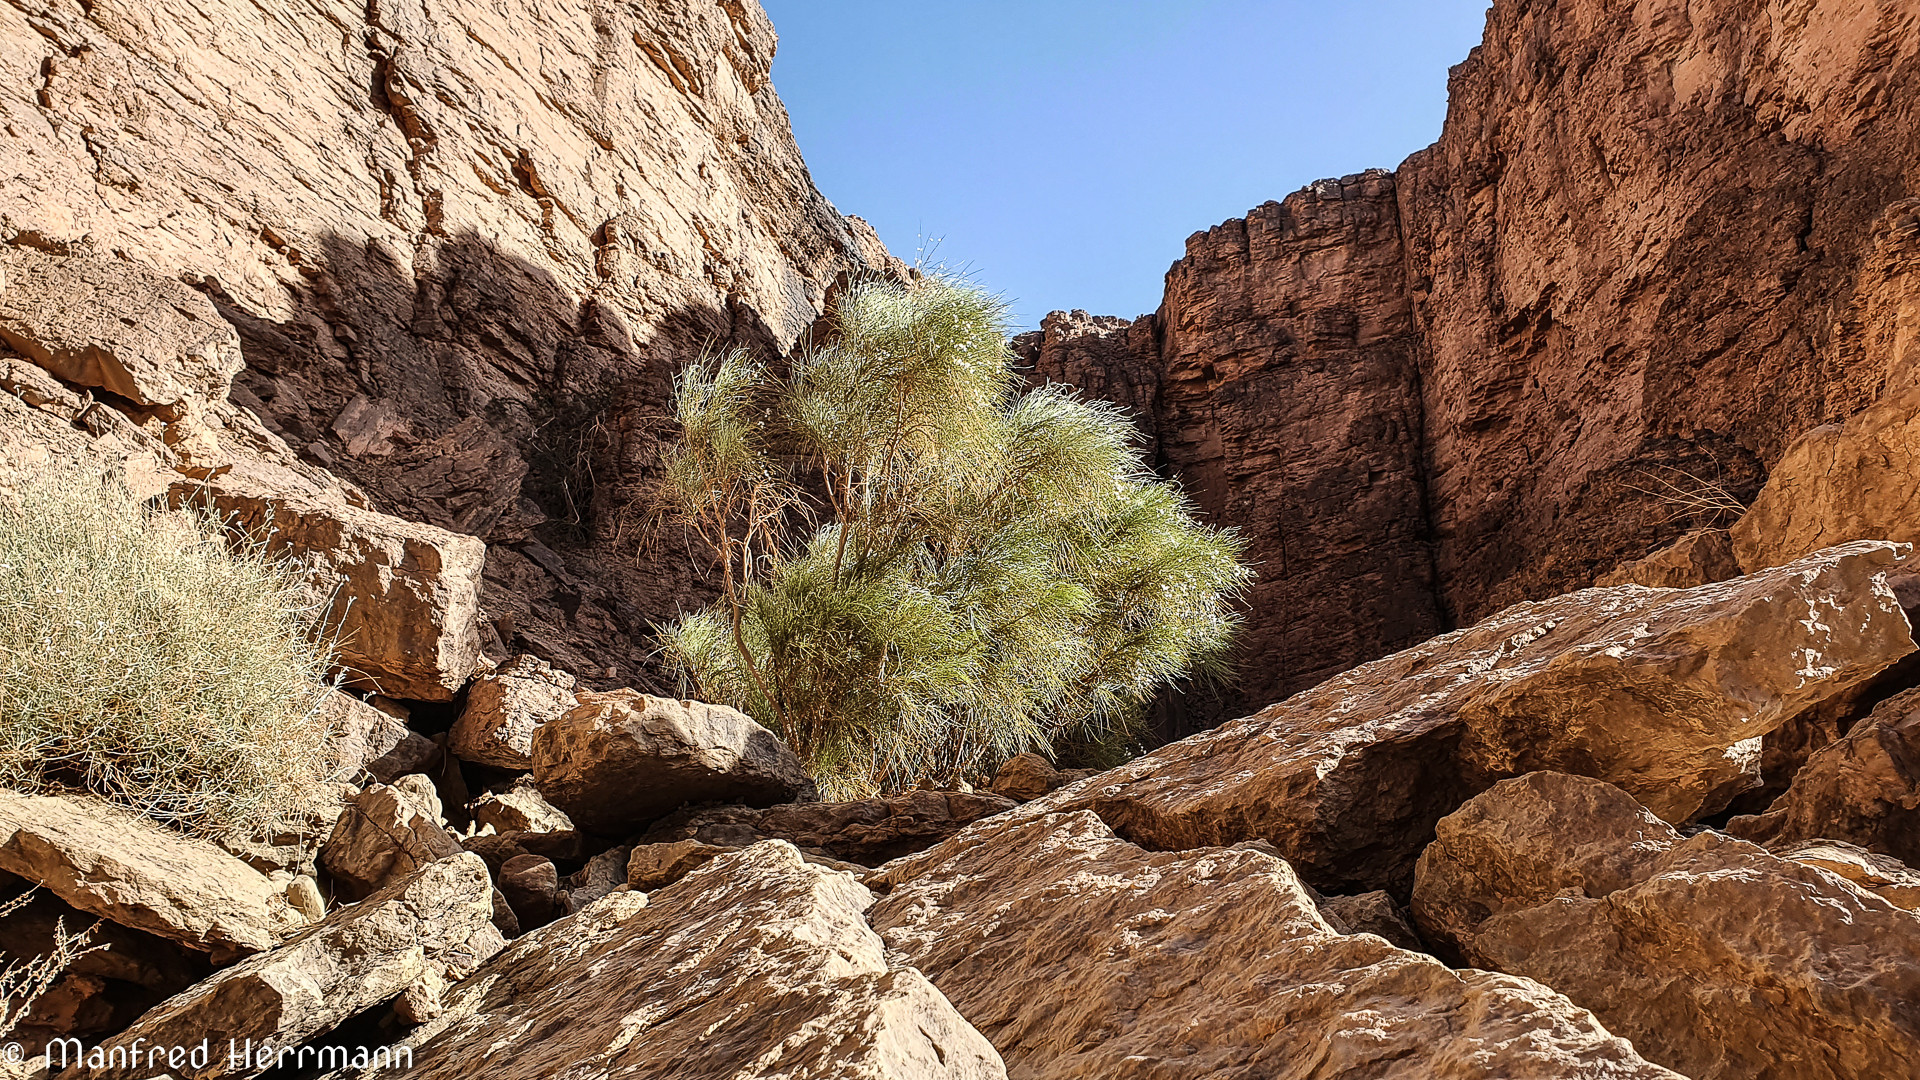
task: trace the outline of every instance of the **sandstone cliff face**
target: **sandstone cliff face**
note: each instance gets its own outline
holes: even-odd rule
[[[25,0],[0,11],[0,242],[60,254],[132,260],[204,291],[240,332],[246,364],[233,393],[307,458],[367,487],[384,511],[489,540],[485,607],[505,638],[597,681],[641,677],[647,620],[701,594],[702,567],[677,543],[639,560],[624,503],[649,462],[672,368],[712,342],[784,346],[811,323],[835,274],[887,258],[865,223],[842,218],[811,184],[768,76],[776,38],[759,4],[511,3],[423,0],[264,5],[230,2]]]
[[[1911,378],[1920,316],[1914,214],[1920,159],[1911,126],[1920,92],[1920,13],[1894,0],[1525,3],[1499,0],[1490,11],[1484,43],[1451,74],[1449,115],[1441,139],[1395,171],[1323,182],[1190,239],[1159,311],[1116,334],[1056,318],[1026,349],[1036,377],[1068,381],[1137,408],[1160,456],[1218,521],[1249,532],[1262,579],[1249,610],[1250,669],[1244,687],[1202,721],[1242,714],[1438,629],[1474,623],[1511,603],[1574,589],[1694,528],[1729,525],[1802,431],[1851,416]],[[1682,503],[1718,489],[1728,510]],[[1775,562],[1866,533],[1801,545]],[[1110,358],[1073,342],[1099,335]]]

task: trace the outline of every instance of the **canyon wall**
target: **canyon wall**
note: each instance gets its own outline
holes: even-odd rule
[[[1798,434],[1853,414],[1908,380],[1919,312],[1911,222],[1920,181],[1920,11],[1898,0],[1712,0],[1708,3],[1498,0],[1481,46],[1452,72],[1443,136],[1395,170],[1321,182],[1194,237],[1169,273],[1163,306],[1092,351],[1100,319],[1057,314],[1022,344],[1034,378],[1078,383],[1137,409],[1158,460],[1214,519],[1247,534],[1262,579],[1249,604],[1244,684],[1169,734],[1253,709],[1440,629],[1473,623],[1511,603],[1575,589],[1696,526],[1729,524]],[[1105,370],[1124,371],[1125,396],[1104,388]]]
[[[659,436],[672,370],[707,345],[734,343],[783,348],[813,322],[836,275],[888,260],[871,228],[839,214],[812,185],[769,77],[776,34],[755,0],[699,4],[445,0],[319,0],[263,5],[230,0],[23,0],[0,8],[0,243],[141,265],[203,291],[240,332],[246,364],[232,392],[306,459],[363,486],[384,511],[487,539],[485,606],[497,649],[534,651],[595,682],[646,684],[649,624],[704,596],[706,568],[686,546],[666,541],[642,551],[643,508],[632,505]]]

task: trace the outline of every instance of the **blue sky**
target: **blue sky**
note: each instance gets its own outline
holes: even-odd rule
[[[1486,0],[1389,0],[1364,4],[1283,0],[763,0],[782,39],[772,73],[816,183],[841,210],[868,218],[895,254],[912,261],[923,237],[940,240],[936,261],[969,268],[981,283],[1009,296],[1016,320],[1031,327],[1048,310],[1070,308],[1130,316],[1157,308],[1164,273],[1191,234],[1324,177],[1395,165],[1437,137],[1444,116],[1447,73],[1480,39]]]

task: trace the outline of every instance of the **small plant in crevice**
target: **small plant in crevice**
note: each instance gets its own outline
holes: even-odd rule
[[[596,494],[600,481],[599,460],[613,442],[607,419],[612,394],[596,391],[564,399],[545,402],[545,417],[525,438],[525,451],[530,473],[524,489],[553,521],[581,535],[592,529]]]
[[[75,466],[54,465],[26,477],[11,496],[0,494],[0,784],[24,791],[81,790],[183,831],[208,835],[269,827],[288,820],[332,766],[330,732],[320,710],[332,656],[315,623],[320,613],[298,568],[267,554],[263,545],[236,541],[210,512],[169,510],[134,497],[118,479]]]
[[[1013,754],[1076,742],[1125,744],[1152,695],[1178,678],[1219,673],[1237,621],[1232,605],[1250,578],[1237,536],[1197,523],[1181,493],[1142,462],[1131,425],[1119,410],[1054,385],[1022,392],[1006,343],[1003,305],[962,280],[936,274],[913,284],[859,281],[842,295],[827,342],[801,349],[784,373],[738,349],[690,366],[676,382],[675,411],[682,432],[665,456],[658,504],[668,520],[686,526],[717,553],[721,599],[662,630],[666,653],[693,694],[740,708],[781,733],[832,796],[853,796],[970,776]]]
[[[89,944],[93,929],[72,933],[67,931],[63,920],[55,921],[50,951],[32,958],[15,960],[0,968],[0,1041],[8,1040],[32,1014],[33,1006],[77,959],[106,947]],[[36,891],[30,890],[0,904],[0,921],[4,921],[32,902]]]

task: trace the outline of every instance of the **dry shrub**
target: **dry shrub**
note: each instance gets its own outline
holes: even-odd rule
[[[184,831],[206,835],[261,829],[286,821],[305,793],[329,772],[330,733],[319,709],[330,651],[312,632],[315,613],[301,577],[256,545],[231,545],[226,531],[209,516],[170,511],[135,499],[118,480],[71,466],[54,466],[25,479],[15,499],[0,499],[0,784],[31,792],[78,788]]]

